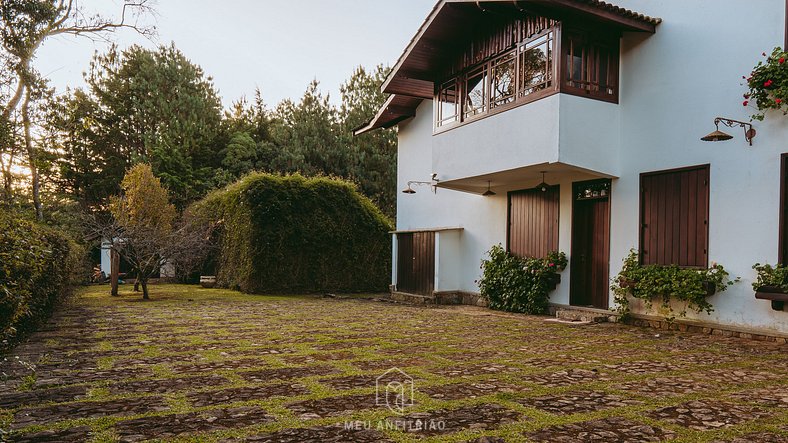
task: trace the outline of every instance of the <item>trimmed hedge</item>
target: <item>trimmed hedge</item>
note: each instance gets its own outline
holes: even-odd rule
[[[308,178],[296,174],[285,176],[255,173],[224,189],[213,193],[193,206],[192,210],[203,219],[221,222],[220,245],[216,263],[217,284],[250,293],[286,293],[332,291],[343,292],[380,291],[387,289],[390,278],[391,222],[369,199],[361,195],[353,184],[342,180],[324,177]]]
[[[82,247],[63,234],[53,229],[20,218],[12,212],[0,214],[0,351],[9,348],[13,341],[36,327],[48,317],[57,303],[70,294],[73,287],[79,284],[84,270],[85,251]]]

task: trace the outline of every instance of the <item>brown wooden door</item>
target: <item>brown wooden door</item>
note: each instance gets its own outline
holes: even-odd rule
[[[435,263],[434,259],[435,253],[435,232],[418,232],[414,233],[397,234],[397,291],[423,295],[432,295],[434,289]]]
[[[590,182],[575,183],[573,189],[572,241],[571,248],[570,304],[576,306],[587,306],[606,310],[609,306],[609,256],[610,234],[610,185],[605,192],[606,196],[586,199],[582,197],[584,188],[606,182],[598,180]]]

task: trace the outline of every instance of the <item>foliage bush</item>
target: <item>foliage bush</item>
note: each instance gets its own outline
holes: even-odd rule
[[[739,278],[728,280],[729,274],[722,265],[713,263],[709,269],[682,268],[676,265],[640,265],[638,252],[632,250],[624,260],[624,265],[611,287],[614,293],[618,312],[623,318],[630,314],[629,297],[644,300],[649,310],[654,299],[661,299],[661,307],[668,312],[668,319],[676,318],[670,301],[674,299],[684,302],[684,309],[678,314],[682,317],[686,315],[686,309],[691,309],[698,313],[702,312],[711,313],[714,307],[706,299],[717,292],[725,291],[727,287],[739,281]]]
[[[759,111],[751,117],[757,120],[763,120],[767,110],[772,109],[778,110],[788,115],[788,52],[784,51],[777,46],[770,55],[764,54],[766,61],[759,61],[748,77],[744,76],[749,91],[744,96],[743,107],[754,103]]]
[[[348,292],[385,290],[390,280],[391,222],[370,200],[360,194],[352,183],[328,177],[306,178],[298,174],[285,176],[255,173],[224,189],[213,193],[192,207],[192,211],[206,220],[219,221],[221,225],[219,253],[216,260],[218,285],[252,293],[287,293],[329,291]]]
[[[783,291],[788,292],[788,269],[785,265],[779,264],[774,266],[767,264],[756,263],[753,268],[757,273],[757,279],[752,285],[753,289],[757,291],[764,287],[768,286],[780,288]]]
[[[546,312],[549,300],[549,293],[555,289],[559,273],[564,270],[567,264],[567,259],[564,253],[552,252],[545,258],[520,258],[509,253],[500,245],[495,245],[488,252],[489,259],[482,262],[483,276],[478,282],[481,293],[487,300],[490,308],[504,311],[534,314],[541,314]]]
[[[85,265],[85,249],[57,230],[23,219],[13,212],[0,213],[0,352],[9,346],[14,340],[35,327],[48,317],[55,305],[69,294],[75,285],[83,282],[88,269]]]

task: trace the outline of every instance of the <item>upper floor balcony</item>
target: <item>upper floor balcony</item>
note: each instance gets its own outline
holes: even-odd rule
[[[452,180],[543,164],[564,163],[610,176],[617,174],[614,156],[618,148],[619,118],[617,106],[619,91],[619,43],[624,32],[653,33],[660,21],[598,0],[531,0],[485,1],[441,0],[436,6],[409,45],[382,86],[383,91],[392,95],[376,116],[356,133],[394,125],[415,115],[416,109],[423,100],[433,101],[433,170]]]

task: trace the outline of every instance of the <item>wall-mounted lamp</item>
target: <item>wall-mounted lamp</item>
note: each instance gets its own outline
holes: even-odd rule
[[[490,189],[491,187],[491,181],[488,180],[488,189],[481,195],[487,197],[496,195],[496,193]]]
[[[732,139],[734,137],[718,129],[720,123],[728,127],[742,127],[744,131],[745,140],[749,142],[750,146],[752,146],[752,139],[756,136],[756,132],[752,125],[752,124],[735,120],[720,117],[716,117],[714,121],[716,128],[716,130],[700,139],[704,141],[723,141]]]
[[[542,175],[542,182],[535,187],[535,188],[540,190],[541,192],[545,192],[549,189],[550,185],[545,182],[545,177],[546,171],[539,171]]]
[[[414,185],[420,186],[427,185],[432,187],[433,193],[437,194],[437,184],[440,182],[437,178],[437,173],[433,173],[430,181],[408,181],[406,188],[402,192],[406,194],[414,194],[417,192],[411,187]]]

